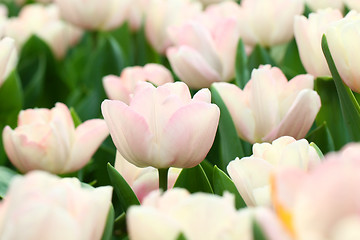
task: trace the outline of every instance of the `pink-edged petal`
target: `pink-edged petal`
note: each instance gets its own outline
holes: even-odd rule
[[[170,62],[173,69],[180,79],[186,83],[190,88],[199,89],[205,87],[209,87],[212,82],[218,82],[222,80],[220,73],[216,71],[216,69],[212,68],[205,58],[196,50],[187,46],[181,46],[178,48],[172,47],[167,50],[167,56]]]
[[[200,163],[205,157],[212,145],[214,140],[218,124],[220,112],[218,107],[216,105],[198,102],[195,102],[178,110],[170,119],[163,131],[163,137],[159,147],[163,151],[153,151],[159,154],[156,160],[159,161],[154,166],[158,168],[163,168],[171,166],[178,167],[193,167]],[[172,159],[168,157],[172,155]],[[172,162],[165,161],[167,159]]]
[[[211,103],[211,94],[210,90],[206,88],[207,89],[202,89],[197,92],[193,97],[194,102],[195,101],[199,101],[202,102]]]
[[[69,160],[65,166],[63,172],[70,172],[78,170],[87,164],[91,157],[96,151],[101,144],[108,135],[109,131],[105,121],[98,119],[91,119],[93,120],[88,120],[81,124],[77,127],[75,133],[75,137],[72,148],[71,156]]]
[[[3,130],[2,134],[2,138],[5,151],[8,157],[12,163],[14,165],[22,172],[26,172],[27,169],[26,162],[21,161],[21,157],[19,153],[17,151],[17,146],[14,144],[12,135],[16,133],[8,126],[6,126]]]
[[[143,71],[145,72],[146,80],[158,86],[165,84],[165,83],[174,82],[174,80],[172,76],[170,71],[165,67],[159,64],[157,64],[149,63],[144,66]]]
[[[271,141],[281,136],[285,136],[285,135],[294,137],[296,139],[300,139],[304,137],[309,130],[312,125],[315,118],[320,108],[321,104],[319,95],[313,90],[305,89],[300,92],[295,101],[285,116],[277,127],[273,129],[270,133],[263,138],[264,141]]]
[[[140,168],[127,161],[119,152],[118,150],[116,153],[115,166],[114,164],[115,169],[119,172],[129,185],[132,186],[132,185],[135,180],[139,175],[141,172],[143,168]]]
[[[148,158],[150,146],[153,136],[145,119],[124,103],[116,100],[104,100],[101,107],[103,115],[110,132],[112,138],[115,145],[119,151],[124,157],[126,159],[137,166],[141,167],[148,166],[143,160]]]
[[[127,88],[123,85],[119,77],[112,75],[108,75],[103,78],[103,83],[106,94],[111,100],[119,100],[124,102],[129,105],[130,99],[130,93]]]
[[[18,126],[20,126],[35,123],[47,123],[50,121],[51,117],[51,111],[48,109],[42,108],[40,109],[31,109],[23,110],[19,113],[18,122]]]

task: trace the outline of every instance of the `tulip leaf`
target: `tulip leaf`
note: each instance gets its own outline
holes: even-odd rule
[[[291,79],[296,76],[300,74],[304,74],[307,72],[306,71],[303,66],[301,61],[300,58],[297,45],[295,39],[293,39],[287,46],[286,51],[284,57],[281,62],[281,68],[284,73],[287,77],[289,79]]]
[[[221,196],[223,195],[225,191],[234,194],[235,198],[235,204],[237,209],[238,209],[246,207],[246,205],[243,199],[239,193],[235,185],[231,179],[220,169],[216,166],[214,166],[213,175],[213,185],[214,193]]]
[[[176,239],[177,240],[187,240],[187,239],[183,233],[180,233]]]
[[[82,122],[80,118],[73,107],[71,107],[70,110],[71,116],[74,123],[75,128],[81,124]]]
[[[126,215],[123,211],[115,220],[114,225],[114,231],[116,231],[116,235],[122,235],[120,236],[126,235],[127,228],[126,221]],[[123,239],[125,238],[120,238]]]
[[[353,94],[349,87],[345,86],[338,72],[331,54],[328,45],[327,40],[325,35],[323,35],[322,42],[322,48],[330,70],[334,80],[340,102],[343,118],[344,116],[345,124],[351,139],[351,141],[360,141],[360,107]]]
[[[237,86],[243,89],[250,78],[250,73],[248,67],[248,61],[245,49],[245,46],[242,39],[240,39],[237,46],[236,61],[235,81]]]
[[[135,59],[134,52],[134,46],[131,34],[130,27],[128,22],[125,22],[122,26],[110,32],[110,34],[113,38],[116,41],[123,51],[123,57],[124,57],[123,61],[126,66],[130,66],[134,65],[134,57]]]
[[[192,168],[184,168],[179,175],[174,185],[174,189],[176,187],[183,188],[187,189],[190,193],[199,192],[213,193],[210,183],[201,165],[198,165]]]
[[[0,197],[3,198],[5,196],[11,181],[14,176],[18,175],[18,173],[13,170],[10,169],[2,166],[0,166]]]
[[[108,163],[107,167],[110,180],[118,197],[121,207],[124,212],[126,212],[129,207],[133,205],[138,205],[140,204],[135,194],[131,188],[126,181],[116,169]]]
[[[322,160],[324,157],[323,153],[317,145],[313,142],[311,142],[310,145],[312,147],[315,149],[318,155]]]
[[[110,240],[112,239],[114,223],[115,214],[114,209],[111,203],[109,210],[109,212],[108,214],[106,223],[103,234],[101,240]]]
[[[220,151],[219,162],[213,163],[213,164],[218,166],[222,170],[226,173],[226,168],[229,162],[237,157],[241,158],[245,156],[243,148],[238,138],[236,129],[230,114],[226,106],[217,90],[211,85],[212,100],[220,109],[221,114],[220,115],[219,125],[218,130],[220,141]]]
[[[262,228],[260,226],[258,222],[254,219],[253,220],[252,225],[253,239],[256,240],[267,240],[267,238],[264,233]]]
[[[321,148],[324,153],[332,152],[330,151],[335,151],[335,148],[333,138],[327,126],[327,122],[322,122],[324,123],[309,133],[306,137],[306,138],[309,142],[313,142],[316,143],[317,146],[320,146],[320,150]]]
[[[318,114],[315,120],[316,124],[321,127],[325,122],[329,132],[332,137],[334,145],[334,150],[338,150],[348,142],[350,141],[350,137],[346,128],[344,119],[342,115],[340,103],[335,84],[332,78],[326,77],[322,77],[320,78],[316,78],[314,85],[315,90],[317,91],[321,99],[321,103],[322,105]],[[314,132],[316,136],[322,132],[323,132],[322,136],[316,137],[316,139],[308,139],[309,141],[313,141],[317,143],[324,152],[333,151],[320,142],[326,141],[327,139],[323,137],[325,133],[322,129],[319,133]],[[308,136],[310,137],[311,132]]]
[[[251,71],[256,68],[257,68],[261,65],[264,65],[269,64],[273,66],[275,66],[276,65],[272,58],[267,50],[258,44],[254,47],[254,48],[251,54],[248,59],[248,65],[249,71]]]

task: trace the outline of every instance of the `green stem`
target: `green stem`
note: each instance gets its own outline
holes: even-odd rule
[[[166,169],[158,169],[159,179],[159,189],[163,189],[161,190],[165,191],[167,190],[168,176],[168,172],[169,168],[164,168]]]

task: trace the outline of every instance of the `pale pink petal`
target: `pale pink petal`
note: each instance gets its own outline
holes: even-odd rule
[[[209,89],[203,89],[199,90],[193,97],[194,102],[195,101],[199,101],[209,103],[211,103],[211,91],[210,93]]]
[[[120,78],[116,76],[112,75],[108,75],[103,78],[103,81],[104,89],[109,99],[114,100],[119,100],[124,102],[129,105],[130,99],[130,93],[127,88],[123,85]]]

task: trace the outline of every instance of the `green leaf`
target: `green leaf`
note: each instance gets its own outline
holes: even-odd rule
[[[310,145],[312,147],[315,149],[319,157],[322,159],[324,158],[324,156],[322,152],[318,146],[313,142],[311,142]]]
[[[304,74],[307,72],[306,71],[303,66],[300,58],[297,45],[295,39],[293,39],[287,46],[286,52],[284,57],[281,62],[281,68],[284,73],[287,77],[289,79],[290,79],[300,74]]]
[[[240,39],[237,46],[236,63],[236,68],[235,77],[236,85],[242,89],[243,89],[247,82],[249,81],[250,77],[250,73],[248,69],[248,61],[245,49],[245,46],[242,39]]]
[[[214,166],[213,175],[213,179],[214,193],[218,195],[222,196],[225,191],[232,193],[235,197],[235,204],[237,209],[243,208],[247,206],[246,205],[243,199],[239,193],[235,185],[231,179],[221,170],[216,166]]]
[[[199,192],[213,193],[210,183],[204,171],[201,166],[202,165],[198,165],[192,168],[186,168],[182,170],[174,185],[174,189],[176,187],[183,188],[187,189],[190,193]]]
[[[321,149],[326,153],[333,151],[335,151],[335,148],[333,139],[325,121],[323,124],[312,131],[306,136],[306,138],[308,141],[309,142],[313,142],[317,144],[320,148]]]
[[[267,50],[258,44],[254,47],[254,48],[251,54],[248,59],[248,65],[250,73],[253,69],[260,67],[258,66],[268,64],[275,66],[276,65]]]
[[[102,240],[111,240],[112,238],[113,232],[114,220],[115,214],[114,209],[112,205],[111,203],[109,211],[107,218],[106,224],[104,230],[103,235],[101,239]]]
[[[219,125],[218,130],[220,141],[220,154],[218,162],[213,164],[216,165],[226,173],[226,168],[229,162],[233,160],[237,157],[242,158],[244,155],[244,151],[242,146],[237,135],[236,129],[230,114],[220,95],[214,86],[211,86],[212,102],[216,104],[220,109],[221,114],[220,115]]]
[[[1,166],[0,167],[0,197],[3,198],[4,198],[8,189],[9,185],[11,181],[14,176],[19,175],[16,172],[8,168]]]
[[[140,205],[139,201],[131,188],[126,181],[116,169],[108,163],[107,167],[110,180],[119,199],[121,207],[124,212],[126,212],[129,207],[133,205]]]
[[[71,116],[75,126],[75,128],[81,124],[82,122],[80,118],[73,107],[71,107],[70,110]]]
[[[340,104],[345,122],[345,125],[352,141],[360,141],[360,107],[353,94],[351,90],[346,86],[344,84],[337,70],[329,49],[326,37],[327,36],[323,35],[322,42],[322,48],[330,70],[334,80],[340,102]]]
[[[267,238],[264,233],[262,229],[258,223],[254,218],[253,220],[252,228],[253,236],[253,240],[267,240]]]
[[[178,237],[177,236],[176,240],[187,240],[187,239],[183,233],[180,233]]]

